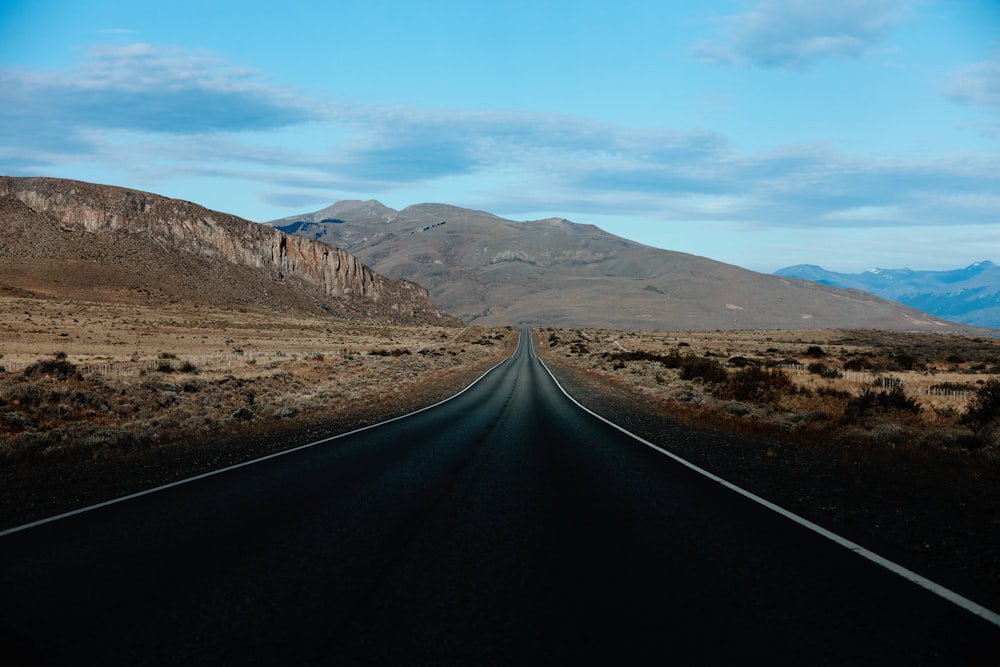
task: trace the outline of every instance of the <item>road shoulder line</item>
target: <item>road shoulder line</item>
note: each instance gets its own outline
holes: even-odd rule
[[[437,407],[460,396],[470,389],[497,368],[511,359],[513,355],[495,364],[464,388],[454,394],[435,403],[404,414],[356,429],[260,457],[165,484],[58,514],[9,528],[0,531],[0,538],[50,523],[95,510],[166,490],[199,480],[260,463],[272,459],[290,454],[410,417],[414,415]]]
[[[561,385],[544,361],[536,356],[543,367],[563,394],[578,407],[589,414],[648,447],[758,504],[782,516],[915,584],[1000,628],[1000,614],[989,609],[925,577],[805,518],[724,479],[631,432],[581,404]]]

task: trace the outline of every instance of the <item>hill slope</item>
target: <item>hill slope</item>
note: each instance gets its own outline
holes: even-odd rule
[[[414,283],[382,277],[345,251],[190,203],[126,189],[57,179],[0,177],[0,286],[8,292],[150,304],[181,301],[217,306],[318,314],[396,322],[455,322],[447,314],[430,304],[425,290]]]
[[[954,329],[952,324],[866,293],[758,273],[697,256],[653,248],[621,238],[590,225],[580,225],[560,218],[516,223],[488,213],[438,204],[422,204],[395,211],[374,201],[346,201],[312,214],[291,217],[269,223],[282,230],[331,243],[350,251],[386,275],[415,281],[427,288],[433,301],[469,323],[664,329],[817,328],[836,327],[937,331]]]
[[[953,321],[976,326],[1000,329],[1000,266],[988,261],[981,261],[961,269],[945,271],[917,271],[909,269],[873,269],[862,273],[850,274],[833,272],[814,265],[797,265],[778,270],[775,275],[811,280],[823,284],[864,289],[878,295]]]

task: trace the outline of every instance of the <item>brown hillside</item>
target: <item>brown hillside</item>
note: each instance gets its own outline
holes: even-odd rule
[[[581,225],[562,219],[516,222],[487,213],[438,204],[416,205],[393,214],[376,202],[342,202],[322,211],[272,222],[277,228],[344,247],[385,275],[412,280],[427,288],[433,300],[464,320],[478,324],[637,329],[747,329],[860,328],[925,331],[956,331],[962,327],[862,291],[842,289],[750,271],[698,256],[654,248],[617,237],[591,225]]]
[[[377,321],[445,324],[457,322],[428,301],[426,290],[410,282],[384,278],[345,251],[186,202],[132,190],[57,179],[0,177],[0,287],[7,292],[156,305],[179,301],[225,307],[369,319]]]

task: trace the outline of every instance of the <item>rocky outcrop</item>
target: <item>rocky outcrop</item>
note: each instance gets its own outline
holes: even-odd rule
[[[412,282],[387,278],[375,272],[348,252],[315,240],[286,234],[276,229],[226,214],[209,210],[192,203],[128,189],[59,179],[0,177],[0,195],[16,198],[32,209],[56,219],[65,229],[99,234],[114,233],[143,237],[167,249],[226,261],[265,272],[275,281],[298,280],[317,290],[323,299],[351,302],[354,312],[367,311],[391,319],[454,324],[454,319],[429,302],[426,290]]]

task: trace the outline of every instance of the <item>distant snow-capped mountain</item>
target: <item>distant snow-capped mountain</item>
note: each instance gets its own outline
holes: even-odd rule
[[[808,280],[826,285],[863,290],[951,321],[982,327],[1000,329],[1000,266],[988,261],[979,261],[961,269],[941,271],[923,271],[906,268],[898,269],[875,268],[859,273],[852,274],[832,272],[815,265],[798,265],[784,268],[774,273],[781,276]]]

